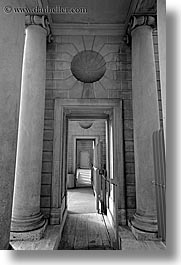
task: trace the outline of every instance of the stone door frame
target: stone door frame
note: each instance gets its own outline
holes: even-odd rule
[[[77,136],[73,136],[73,174],[75,174],[76,166],[76,141],[78,140],[87,139],[94,140],[95,142],[95,144],[97,144],[100,138],[99,136],[81,136],[81,135],[79,136],[75,135]]]
[[[124,222],[126,206],[125,205],[125,188],[123,154],[123,131],[122,108],[122,100],[116,99],[65,99],[55,98],[54,117],[54,127],[53,150],[53,160],[52,183],[51,211],[50,223],[55,224],[61,224],[64,218],[63,216],[66,210],[66,190],[64,190],[65,186],[66,170],[67,146],[67,133],[68,119],[77,119],[81,117],[85,119],[105,119],[109,120],[111,116],[113,121],[114,127],[113,125],[114,166],[113,164],[114,172],[114,179],[117,184],[119,194],[118,199],[118,215],[120,219]]]

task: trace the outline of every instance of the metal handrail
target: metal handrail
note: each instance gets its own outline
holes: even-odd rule
[[[117,184],[112,181],[110,180],[112,179],[108,179],[104,177],[106,176],[102,175],[101,175],[104,179],[105,181],[113,185],[118,186]]]

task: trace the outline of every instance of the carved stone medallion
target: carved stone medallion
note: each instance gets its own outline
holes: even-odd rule
[[[87,50],[80,52],[76,55],[74,57],[71,64],[71,71],[75,78],[84,83],[92,83],[97,81],[101,79],[103,76],[106,70],[106,63],[103,57],[98,53],[94,51],[90,50]]]

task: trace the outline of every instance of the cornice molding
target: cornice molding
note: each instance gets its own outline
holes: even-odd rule
[[[51,28],[53,36],[54,35],[120,35],[122,36],[124,32],[124,24],[74,24],[63,23],[59,24],[52,24]]]

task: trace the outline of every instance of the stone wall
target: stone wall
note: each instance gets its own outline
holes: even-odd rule
[[[134,151],[133,132],[132,94],[131,65],[131,48],[125,44],[120,36],[54,36],[54,40],[47,48],[47,65],[46,88],[45,116],[44,129],[43,159],[42,166],[42,179],[41,202],[41,209],[44,214],[49,216],[51,201],[51,186],[53,150],[54,107],[54,98],[69,99],[81,99],[83,96],[84,88],[84,84],[76,79],[73,75],[70,69],[72,60],[77,53],[84,50],[92,50],[101,54],[106,62],[106,71],[103,77],[92,85],[93,93],[90,97],[109,99],[121,99],[123,102],[123,123],[124,153],[124,175],[126,186],[126,209],[127,218],[130,218],[134,214],[136,206],[135,179]],[[159,77],[158,50],[157,39],[157,34],[154,32],[155,55],[157,70],[158,96],[159,100],[159,105],[161,106],[161,95]],[[72,170],[69,160],[69,171]],[[160,108],[160,116],[161,114],[161,107]]]

